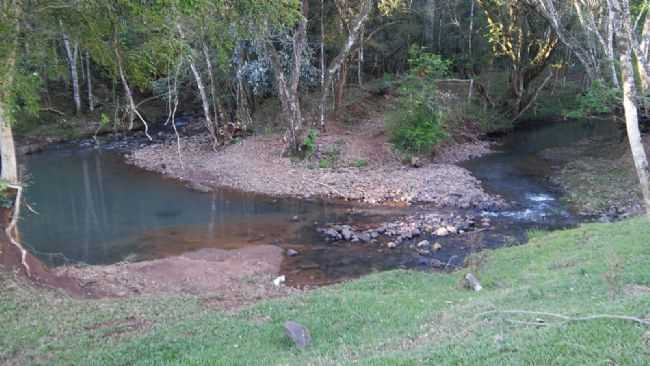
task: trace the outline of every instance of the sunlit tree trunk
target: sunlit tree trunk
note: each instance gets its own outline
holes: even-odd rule
[[[0,59],[5,62],[5,74],[1,77],[2,89],[0,89],[0,151],[1,167],[0,178],[5,181],[14,184],[19,184],[16,154],[11,122],[11,117],[5,103],[8,97],[9,90],[13,84],[15,73],[20,25],[21,8],[22,4],[18,1],[13,2],[14,10],[14,19],[11,20],[15,22],[14,28],[13,39],[8,41],[9,49],[5,60]]]
[[[618,49],[623,87],[623,104],[624,108],[627,133],[634,162],[640,185],[646,211],[646,214],[650,214],[650,186],[647,156],[642,142],[638,119],[638,107],[637,100],[638,96],[634,74],[634,67],[632,57],[632,52],[633,32],[631,26],[631,20],[628,0],[611,0],[615,12],[617,16],[618,32]]]

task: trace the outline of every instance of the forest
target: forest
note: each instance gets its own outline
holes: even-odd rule
[[[650,365],[650,224],[650,167],[650,1],[639,0],[0,0],[0,261],[0,321],[8,328],[0,336],[0,365],[168,364],[191,365],[280,365],[587,364]]]

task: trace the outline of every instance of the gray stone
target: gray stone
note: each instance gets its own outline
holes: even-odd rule
[[[341,230],[341,235],[343,238],[343,239],[347,241],[352,240],[354,233],[349,226],[343,226]]]
[[[284,325],[285,334],[291,339],[298,348],[304,348],[310,345],[312,341],[311,336],[307,328],[296,322],[292,321],[286,321]]]
[[[420,241],[417,245],[417,247],[422,248],[422,247],[426,247],[430,245],[430,242],[427,240],[422,240],[424,241]]]
[[[358,239],[362,241],[363,242],[369,242],[372,238],[370,234],[366,233],[362,233],[358,235]]]
[[[387,245],[387,247],[392,249],[397,247],[398,245],[397,243],[393,242],[388,242]]]
[[[293,249],[287,249],[286,254],[288,255],[286,256],[292,257],[296,256],[300,253],[299,252]]]

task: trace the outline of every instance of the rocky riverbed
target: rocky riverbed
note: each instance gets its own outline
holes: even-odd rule
[[[276,196],[289,196],[303,198],[322,198],[355,201],[372,204],[400,205],[429,204],[438,207],[473,208],[485,209],[498,207],[503,204],[500,199],[485,192],[478,181],[467,170],[452,163],[444,162],[423,162],[421,167],[406,165],[395,158],[388,158],[377,161],[370,155],[355,160],[349,164],[340,163],[330,168],[315,167],[307,161],[300,161],[283,156],[284,144],[279,136],[252,137],[215,151],[203,136],[183,137],[179,147],[173,139],[135,149],[128,157],[128,163],[186,181],[196,188],[210,189],[219,186]],[[465,146],[448,155],[457,160],[459,153],[468,158],[488,151],[484,144]]]

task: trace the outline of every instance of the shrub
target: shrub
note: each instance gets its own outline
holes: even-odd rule
[[[402,83],[397,110],[389,116],[387,126],[390,136],[390,140],[396,149],[404,153],[415,154],[429,153],[433,148],[447,136],[443,121],[443,115],[437,104],[436,80],[448,74],[450,63],[439,56],[425,51],[421,48],[411,47],[409,51],[409,71]]]
[[[593,82],[588,90],[577,98],[577,103],[576,108],[565,113],[566,118],[573,118],[577,119],[595,115],[612,113],[620,104],[622,97],[621,92],[618,88],[613,88],[598,80]]]

